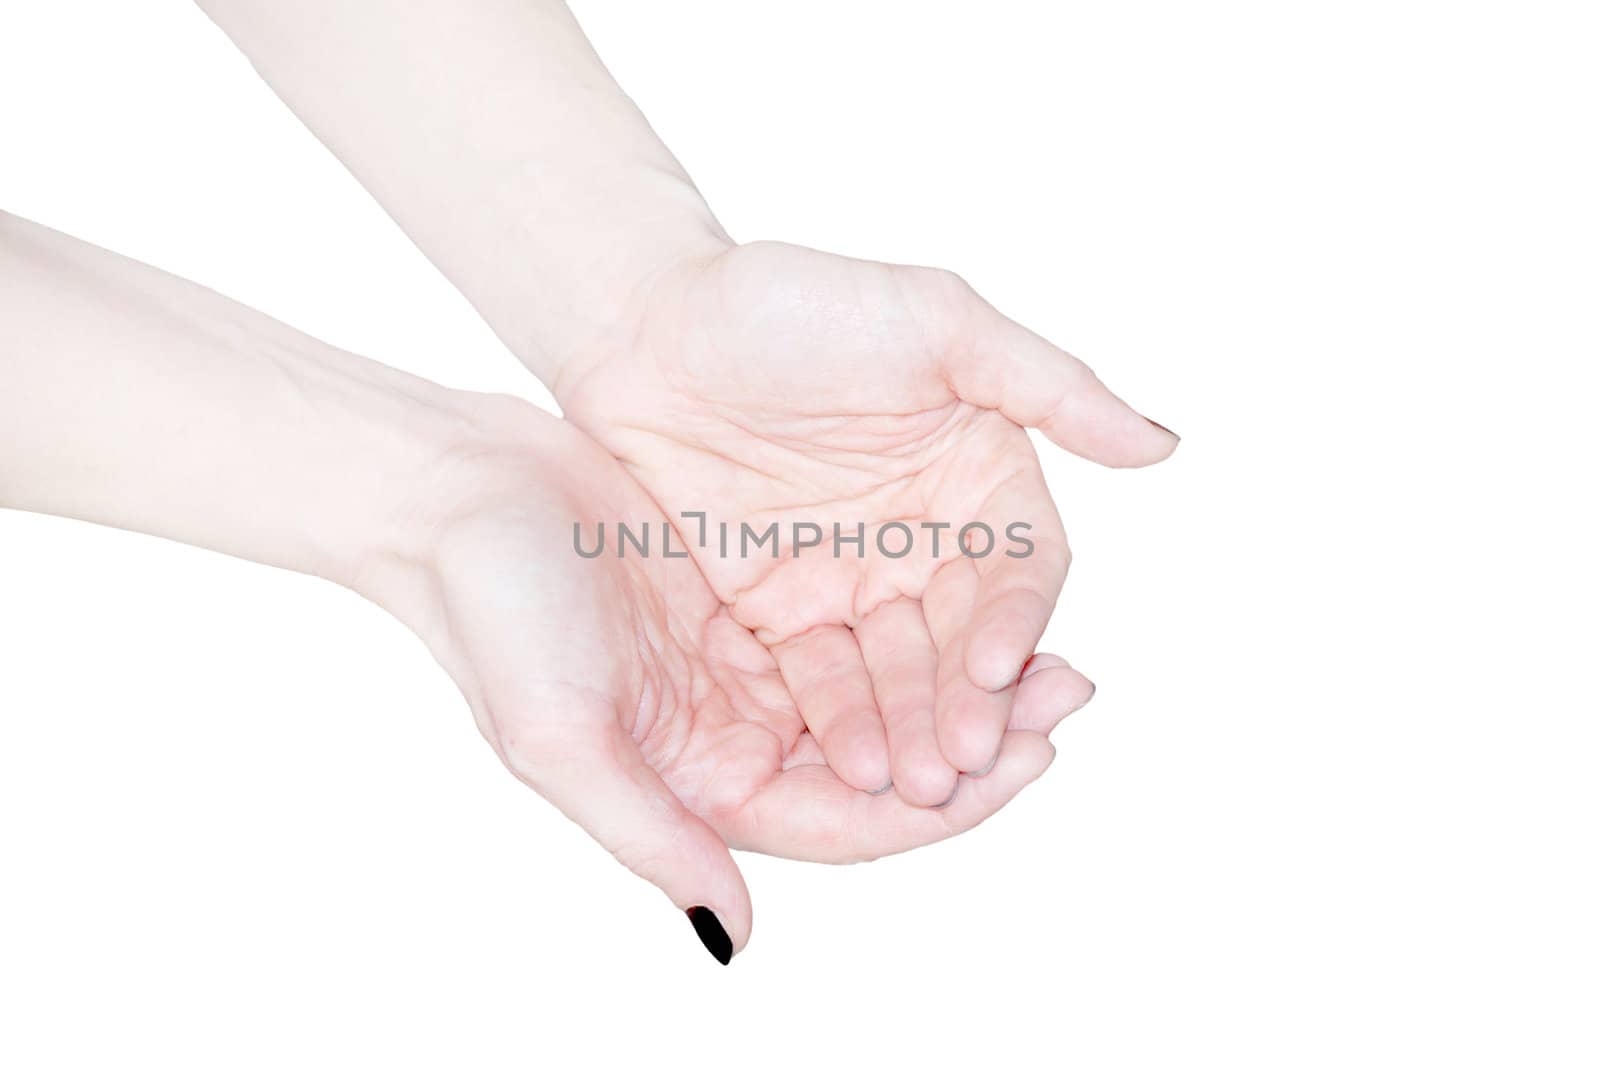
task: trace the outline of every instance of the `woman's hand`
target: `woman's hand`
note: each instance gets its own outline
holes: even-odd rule
[[[570,360],[552,384],[567,416],[615,454],[683,529],[690,550],[729,613],[767,644],[830,765],[854,788],[879,789],[891,780],[902,799],[929,807],[951,798],[958,772],[983,772],[994,761],[1010,719],[1017,681],[1053,610],[1067,570],[1068,546],[1024,427],[1039,427],[1057,444],[1105,465],[1145,465],[1168,456],[1178,439],[1124,405],[1082,364],[998,313],[949,272],[860,261],[776,243],[760,243],[689,261],[643,286],[596,352]],[[740,553],[741,523],[759,532],[777,521],[779,546]],[[815,523],[824,540],[817,550],[794,546],[794,522]],[[735,551],[695,530],[721,521],[732,525]],[[853,537],[863,525],[864,541],[834,546],[834,525]],[[975,522],[964,547],[957,546],[963,526]]]
[[[433,538],[419,569],[372,566],[361,586],[418,631],[467,696],[480,728],[511,771],[579,823],[626,865],[662,888],[680,909],[708,908],[729,940],[721,946],[712,929],[707,946],[724,961],[749,939],[750,899],[728,847],[802,859],[844,863],[904,850],[962,831],[987,817],[1045,769],[1054,753],[1044,734],[1088,697],[1089,685],[1056,657],[1034,658],[1012,708],[998,762],[939,811],[913,806],[892,793],[874,796],[840,781],[797,711],[771,652],[731,615],[687,557],[662,557],[665,517],[621,465],[570,425],[510,399],[465,396],[472,425],[486,436],[451,454],[461,459],[418,485],[438,489],[438,505],[412,508]],[[650,558],[615,544],[616,523],[653,532]],[[590,553],[600,524],[608,531],[604,553],[589,559],[576,552],[575,525]],[[705,914],[697,913],[697,932],[708,933]]]

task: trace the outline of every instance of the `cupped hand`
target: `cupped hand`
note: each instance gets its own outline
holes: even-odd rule
[[[1060,660],[1040,655],[1020,688],[995,769],[941,811],[913,807],[892,794],[872,796],[839,780],[799,714],[771,651],[734,618],[688,558],[579,556],[573,526],[591,534],[599,524],[662,525],[660,510],[612,457],[573,427],[510,399],[486,399],[475,423],[491,431],[416,492],[426,500],[449,503],[429,525],[432,549],[420,578],[381,584],[385,602],[418,631],[467,696],[481,730],[510,769],[683,909],[709,908],[729,936],[726,948],[707,942],[723,961],[748,940],[752,907],[729,847],[827,863],[860,860],[911,848],[965,830],[991,814],[1046,768],[1054,754],[1045,734],[1087,697],[1085,682]]]
[[[892,784],[901,799],[928,808],[951,800],[962,771],[981,777],[998,758],[1020,701],[1018,682],[1054,608],[1069,562],[1066,539],[1024,427],[1034,427],[1071,452],[1110,466],[1144,466],[1169,456],[1178,438],[1118,400],[1082,363],[998,313],[956,276],[939,270],[860,261],[784,244],[756,243],[678,265],[641,286],[608,338],[564,368],[552,387],[567,416],[616,455],[673,519],[727,615],[707,605],[699,612],[749,628],[771,654],[803,721],[833,770],[852,788],[874,791]],[[777,521],[779,543],[743,554],[741,523],[758,535]],[[864,528],[864,546],[833,542],[835,523],[848,538]],[[731,525],[725,551],[720,524]],[[805,546],[821,531],[821,548]]]

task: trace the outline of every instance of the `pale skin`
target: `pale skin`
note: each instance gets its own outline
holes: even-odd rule
[[[555,395],[567,417],[611,453],[676,523],[689,511],[761,527],[773,519],[868,525],[898,522],[1029,524],[1036,551],[1026,559],[913,556],[730,558],[686,540],[715,598],[769,653],[829,767],[848,786],[920,808],[957,807],[962,793],[1000,772],[1028,685],[1022,677],[1059,596],[1070,554],[1025,428],[1037,428],[1057,446],[1107,466],[1142,466],[1167,458],[1179,440],[1116,398],[1081,362],[1000,314],[948,271],[856,260],[785,244],[732,242],[681,167],[606,71],[564,4],[553,0],[201,0],[200,4],[247,55],[271,86],[355,174]],[[1089,682],[1063,666],[1074,694],[1089,694]]]
[[[1050,763],[1049,729],[1092,696],[1093,686],[1058,657],[1033,654],[1066,576],[1068,548],[1024,428],[1037,427],[1057,445],[1110,466],[1148,465],[1169,455],[1177,438],[1120,402],[1081,363],[999,314],[949,272],[855,260],[779,243],[732,243],[683,171],[601,65],[563,4],[547,0],[205,0],[205,8],[552,390],[570,425],[514,400],[449,391],[324,345],[202,289],[11,217],[0,217],[1,395],[0,503],[158,534],[335,580],[380,603],[413,628],[460,685],[482,729],[509,767],[682,908],[709,908],[736,952],[750,937],[750,901],[728,847],[831,862],[869,858],[945,837],[982,821]],[[675,522],[699,510],[722,522],[865,526],[867,553],[726,557],[689,538],[692,559],[578,559],[570,542],[573,523]],[[1025,526],[1033,553],[1018,558],[928,552],[893,558],[876,552],[872,532],[889,523],[964,525]]]
[[[1087,683],[1058,657],[1034,656],[1015,690],[996,765],[936,811],[888,793],[874,796],[840,779],[804,722],[771,650],[728,610],[690,559],[577,557],[571,525],[618,517],[661,523],[660,510],[620,463],[574,427],[516,399],[449,390],[319,342],[209,290],[0,212],[0,504],[148,533],[327,578],[382,605],[415,632],[461,688],[482,731],[509,768],[682,908],[709,907],[738,951],[750,937],[751,903],[729,847],[833,863],[866,859],[928,843],[977,825],[1044,770],[1054,755],[1046,734],[1089,696]]]

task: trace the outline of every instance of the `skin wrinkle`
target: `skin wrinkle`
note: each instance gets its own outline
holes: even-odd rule
[[[783,518],[809,514],[816,519],[812,523],[834,523],[836,513],[853,517],[851,521],[837,522],[852,526],[857,520],[865,524],[873,510],[870,501],[877,498],[892,497],[913,490],[913,486],[895,487],[894,484],[913,484],[915,477],[898,477],[849,497],[834,496],[807,502],[788,500],[751,514],[748,519],[757,530],[764,526],[761,522],[780,523],[780,540],[784,533]],[[825,528],[824,539],[831,531]]]
[[[916,598],[919,592],[896,583],[891,594],[875,598],[876,588],[868,576],[858,576],[850,601],[855,610],[855,620],[859,620],[878,606],[898,595]],[[880,517],[872,523],[874,531],[895,520],[914,525],[926,508],[926,504],[910,510],[898,511],[893,517],[885,517],[869,506],[857,506],[864,516]],[[949,435],[958,427],[967,425],[971,418],[987,411],[965,406],[958,402],[952,404],[940,431]],[[737,611],[746,595],[769,582],[774,573],[769,571],[751,583],[735,589],[724,601]],[[952,465],[942,464],[935,472],[936,488],[941,487],[952,477]],[[897,494],[885,484],[871,489],[870,495]],[[790,504],[783,508],[795,512],[816,508],[820,504],[804,505]],[[760,530],[764,518],[757,517],[753,526]],[[990,506],[993,494],[985,499],[983,507]],[[639,427],[638,432],[647,435],[656,434]],[[705,450],[685,444],[680,444],[691,450]],[[679,531],[686,544],[690,537]],[[837,499],[825,504],[837,505]],[[914,490],[908,486],[902,490]]]
[[[657,667],[662,686],[654,717],[641,710],[641,718],[649,716],[654,724],[642,733],[636,731],[632,735],[654,760],[651,764],[660,768],[673,768],[681,762],[693,739],[693,729],[700,719],[699,710],[726,708],[730,712],[738,706],[717,676],[717,667],[727,665],[711,653],[710,629],[723,610],[698,627],[689,625],[674,610],[671,603],[663,603],[656,599],[654,604],[666,627],[666,642],[656,641],[655,657],[649,662]],[[709,656],[703,673],[678,653],[686,642],[689,648],[706,650]],[[753,725],[770,732],[782,753],[782,739],[767,726],[751,719],[738,719],[736,723]],[[669,741],[654,730],[662,726],[677,726]],[[740,686],[744,697],[750,700],[748,689]],[[720,698],[721,703],[711,702],[713,696]],[[669,710],[670,716],[660,715]]]
[[[920,592],[899,586],[892,589],[890,594],[870,603],[867,609],[860,608],[869,595],[869,586],[873,581],[869,559],[863,559],[864,567],[858,574],[850,601],[854,614],[854,620],[843,622],[848,625],[858,622],[879,607],[902,597],[920,601]],[[869,539],[886,525],[897,522],[908,524],[915,531],[926,514],[927,507],[925,499],[913,509],[888,516],[874,522],[868,533]],[[779,564],[750,584],[735,589],[725,601],[736,611],[742,599],[769,583],[779,570],[792,559],[779,559]],[[929,578],[940,569],[944,565],[936,565],[930,570]],[[785,507],[788,511],[797,512],[807,507]],[[780,641],[792,639],[801,634],[780,637]],[[952,532],[942,532],[941,538],[951,538]],[[990,503],[987,498],[982,505],[986,507]],[[756,518],[757,524],[766,518]]]
[[[808,427],[803,434],[777,437],[770,431],[757,429],[749,423],[746,415],[730,409],[716,414],[719,419],[754,439],[788,451],[804,464],[822,463],[822,467],[847,467],[875,476],[880,475],[885,458],[901,459],[933,452],[939,440],[948,434],[952,410],[960,403],[918,410],[906,414],[870,413],[839,417],[805,417],[807,424],[832,424],[824,429],[827,435],[838,436],[843,428],[939,415],[938,425],[925,432],[908,433],[905,429],[874,431],[869,427],[861,433],[870,438],[896,438],[900,440],[891,447],[878,443],[868,450],[829,446],[826,442],[820,442],[816,426]],[[901,475],[914,475],[915,469]]]
[[[709,805],[705,816],[720,832],[736,812],[749,801],[751,791],[723,793],[717,790],[720,783],[731,780],[735,774],[731,769],[719,768],[713,761],[710,775],[685,797],[683,793],[678,793],[687,805],[691,800]],[[781,737],[769,727],[756,722],[732,719],[719,730],[724,738],[747,727],[756,729],[770,737],[773,750],[783,755],[783,742]],[[714,751],[715,740],[708,740],[704,749],[709,757]]]
[[[895,477],[862,492],[849,499],[844,499],[834,496],[810,502],[790,501],[765,510],[760,514],[751,516],[752,527],[759,531],[764,526],[761,522],[766,520],[774,514],[797,514],[809,511],[813,512],[830,507],[837,507],[862,500],[871,496],[892,495],[904,491],[912,491],[919,473],[906,476]],[[678,442],[685,450],[722,457],[704,448],[685,443]],[[915,514],[904,513],[899,516],[873,523],[880,525],[895,520],[911,520]],[[640,428],[636,430],[645,435],[651,435],[671,441],[669,436]],[[631,471],[637,471],[640,466],[624,460]],[[858,510],[864,516],[870,511],[870,507],[864,507]],[[688,536],[680,530],[680,536],[688,543]],[[907,485],[898,489],[890,486],[897,483]],[[735,597],[742,591],[747,589],[735,589]],[[760,475],[767,475],[758,470],[750,469]],[[675,530],[678,524],[674,521]]]
[[[708,443],[698,443],[679,437],[672,430],[647,428],[639,425],[619,424],[617,430],[632,431],[635,435],[670,444],[684,451],[714,458],[735,468],[746,470],[764,479],[776,482],[789,482],[787,478],[760,468],[751,462],[723,453]],[[648,469],[663,467],[659,461],[652,464],[638,460],[641,455],[648,456],[648,451],[624,448],[621,452],[623,460],[632,467],[640,467]]]
[[[838,626],[830,623],[819,623],[783,641],[781,645],[792,644],[812,633],[833,628]],[[840,675],[840,671],[836,669],[833,673],[821,675],[810,680],[807,684],[813,688],[823,683],[834,680]]]
[[[654,591],[649,590],[647,585],[638,585],[644,589],[640,596],[652,612],[647,618],[638,604],[631,604],[635,634],[640,637],[642,663],[653,668],[656,685],[656,701],[647,708],[641,706],[635,723],[630,730],[630,735],[643,747],[656,738],[655,731],[661,724],[671,724],[677,719],[661,717],[661,712],[682,710],[679,697],[684,688],[669,662],[668,649],[654,623],[667,613]],[[666,640],[672,640],[671,620],[666,620]]]
[[[635,283],[628,293],[620,296],[615,305],[624,313],[609,319],[610,324],[628,324],[628,334],[621,340],[595,346],[592,355],[586,359],[570,357],[558,366],[549,381],[550,391],[567,417],[577,419],[569,410],[569,401],[578,395],[585,383],[619,353],[650,355],[656,374],[667,380],[672,379],[662,357],[649,346],[646,336],[650,326],[645,310],[660,307],[653,299],[655,292],[676,274],[693,266],[698,261],[692,257],[684,261],[664,264]],[[715,239],[726,247],[731,243],[713,219],[708,223]],[[702,261],[708,263],[716,258],[712,257]],[[537,349],[537,344],[530,343],[530,348]]]

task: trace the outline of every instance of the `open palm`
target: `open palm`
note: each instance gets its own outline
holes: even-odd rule
[[[1024,427],[1037,427],[1058,444],[1093,460],[1117,466],[1146,465],[1169,455],[1177,438],[1125,406],[1079,362],[997,313],[949,272],[860,261],[781,244],[757,242],[665,273],[640,293],[608,345],[564,370],[554,389],[567,415],[618,457],[674,521],[731,621],[751,630],[770,654],[828,764],[847,785],[871,792],[893,785],[901,799],[927,808],[951,801],[962,771],[982,777],[997,758],[1017,701],[1017,682],[1053,610],[1069,563],[1066,540]],[[741,544],[743,523],[759,536],[778,521],[777,543]]]
[[[607,555],[585,560],[574,551],[573,526],[615,521],[662,524],[661,512],[613,458],[570,426],[510,401],[516,440],[475,456],[449,479],[460,504],[437,533],[430,583],[417,599],[426,612],[407,614],[467,696],[482,731],[514,773],[561,808],[632,869],[658,885],[682,908],[709,907],[723,921],[735,950],[748,939],[751,904],[728,847],[821,861],[852,861],[904,850],[962,831],[988,816],[1045,769],[1054,754],[1044,734],[1084,697],[1083,681],[1060,660],[1041,655],[1030,665],[999,762],[991,774],[945,811],[918,809],[891,795],[873,797],[842,782],[828,766],[795,707],[770,651],[730,615],[689,559]]]

